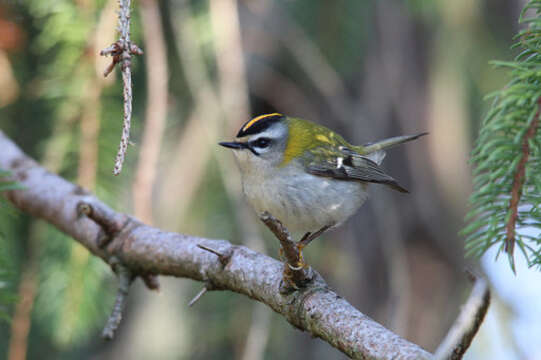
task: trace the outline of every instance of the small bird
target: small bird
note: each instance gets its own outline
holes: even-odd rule
[[[360,146],[350,145],[343,137],[324,126],[305,120],[276,113],[260,115],[248,121],[242,126],[233,142],[220,142],[219,145],[233,149],[241,174],[244,194],[259,216],[266,211],[283,223],[289,231],[300,232],[305,234],[297,244],[302,260],[302,249],[310,242],[328,229],[342,223],[355,213],[367,198],[367,185],[371,183],[384,184],[397,191],[407,193],[408,191],[393,178],[385,173],[380,166],[385,156],[383,149],[419,138],[427,133],[395,137]]]

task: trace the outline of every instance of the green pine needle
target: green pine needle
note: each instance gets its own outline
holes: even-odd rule
[[[467,225],[460,233],[466,237],[465,249],[467,255],[481,257],[490,247],[497,246],[500,252],[506,252],[510,266],[515,272],[515,266],[513,249],[517,247],[531,266],[541,266],[541,170],[541,124],[540,115],[541,93],[541,0],[530,0],[521,13],[520,22],[529,25],[515,37],[516,43],[512,48],[518,48],[520,52],[514,61],[492,61],[495,66],[510,69],[512,79],[506,87],[487,96],[494,101],[485,118],[477,141],[472,153],[471,160],[475,167],[474,174],[474,192],[470,199],[471,208],[466,218]],[[535,16],[526,18],[527,9],[535,9]]]

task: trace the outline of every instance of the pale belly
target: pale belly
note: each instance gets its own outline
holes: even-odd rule
[[[258,214],[267,211],[282,222],[290,232],[314,232],[327,225],[334,226],[340,224],[354,214],[367,198],[366,184],[358,182],[337,180],[304,173],[300,175],[288,176],[278,176],[264,181],[258,184],[250,181],[250,178],[243,179],[243,186],[246,197]]]

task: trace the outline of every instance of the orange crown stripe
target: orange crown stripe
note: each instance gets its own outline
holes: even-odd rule
[[[242,129],[242,131],[245,131],[258,121],[263,119],[266,118],[274,116],[283,116],[282,114],[278,113],[273,113],[269,114],[265,114],[254,118],[247,123]]]

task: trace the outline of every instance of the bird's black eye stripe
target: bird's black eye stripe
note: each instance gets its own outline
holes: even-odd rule
[[[271,142],[271,139],[264,137],[251,141],[248,143],[246,143],[246,148],[248,148],[254,155],[259,156],[260,154],[255,148],[261,149],[265,148],[269,146]]]
[[[250,145],[247,146],[247,147],[254,155],[259,156],[260,154]]]
[[[254,147],[261,148],[265,148],[269,146],[271,141],[269,138],[263,137],[262,138],[258,138],[258,139],[251,142],[250,145]]]

